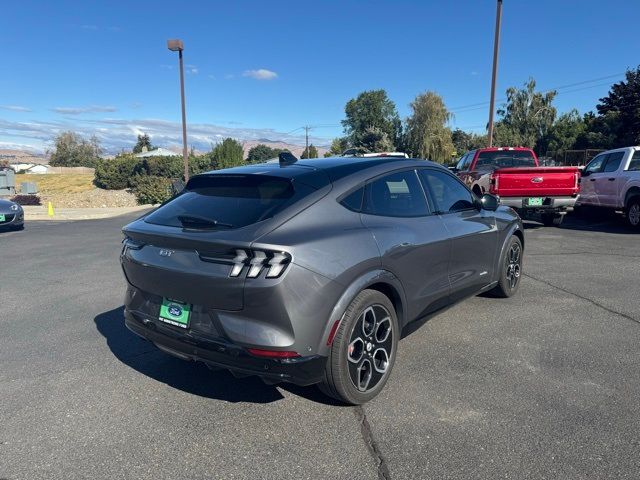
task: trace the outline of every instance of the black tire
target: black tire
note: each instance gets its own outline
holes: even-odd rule
[[[627,226],[635,230],[640,230],[640,196],[636,196],[629,199],[626,206],[625,211],[625,215]]]
[[[396,313],[392,303],[387,296],[375,290],[362,290],[347,308],[333,341],[325,369],[325,376],[319,387],[326,394],[346,404],[359,405],[367,402],[376,396],[384,387],[391,372],[396,356],[398,339],[400,332]],[[369,334],[368,326],[371,325]]]
[[[503,256],[500,261],[500,275],[498,285],[489,292],[492,296],[500,298],[507,298],[513,296],[518,290],[522,273],[522,262],[523,252],[522,243],[518,237],[514,235],[509,240],[506,246]],[[517,258],[514,258],[513,250],[518,250]]]
[[[541,214],[541,220],[544,225],[548,227],[554,226],[559,227],[562,223],[564,216],[560,214],[546,213]]]

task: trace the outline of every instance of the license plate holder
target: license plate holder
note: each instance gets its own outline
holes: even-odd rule
[[[0,214],[0,222],[5,222],[6,220],[5,214]]]
[[[531,197],[527,199],[527,206],[543,206],[544,201],[543,197]]]
[[[162,322],[179,328],[186,329],[189,327],[191,309],[191,305],[180,301],[172,300],[174,299],[163,298],[158,319]]]

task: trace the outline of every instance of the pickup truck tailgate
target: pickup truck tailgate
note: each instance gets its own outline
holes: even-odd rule
[[[495,193],[502,197],[514,197],[571,196],[579,193],[579,182],[580,172],[577,167],[517,167],[498,169],[492,175],[492,182]]]

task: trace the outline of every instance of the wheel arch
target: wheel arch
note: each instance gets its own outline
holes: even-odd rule
[[[404,290],[400,282],[395,275],[388,271],[383,269],[377,269],[368,272],[355,279],[345,290],[343,294],[335,305],[325,327],[323,334],[317,349],[318,354],[323,355],[328,353],[331,343],[332,337],[342,321],[347,308],[356,296],[362,291],[366,289],[370,289],[378,291],[388,297],[393,305],[397,315],[400,328],[406,323],[406,298]]]
[[[630,200],[635,197],[640,196],[640,186],[633,186],[629,188],[625,194],[624,207],[627,208],[627,206]]]

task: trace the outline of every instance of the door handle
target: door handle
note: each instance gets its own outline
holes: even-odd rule
[[[615,181],[615,178],[608,178],[608,181]]]
[[[595,182],[597,180],[595,178],[591,178],[590,180],[591,182]]]

